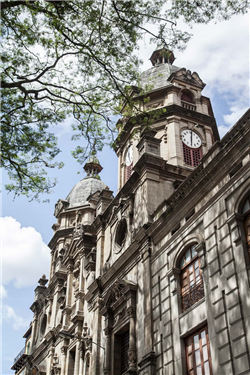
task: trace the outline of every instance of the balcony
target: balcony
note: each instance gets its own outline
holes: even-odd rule
[[[181,300],[182,298],[182,309],[183,313],[185,311],[193,305],[204,297],[204,288],[203,281],[200,281],[200,282],[193,285],[182,293]]]
[[[181,106],[186,109],[193,110],[191,111],[196,111],[196,105],[193,104],[189,102],[181,101]]]
[[[29,354],[25,354],[25,346],[19,353],[16,357],[15,356],[13,367],[12,365],[11,369],[16,371],[14,372],[16,373],[22,368],[24,364],[24,360],[28,355]]]

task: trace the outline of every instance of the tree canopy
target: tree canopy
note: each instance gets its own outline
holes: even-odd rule
[[[56,182],[49,181],[46,175],[46,168],[62,167],[62,163],[53,161],[60,151],[52,128],[70,116],[74,132],[72,139],[79,139],[83,137],[86,141],[86,147],[77,147],[72,155],[81,163],[88,154],[101,150],[105,143],[113,143],[116,132],[111,116],[119,113],[119,103],[129,100],[128,89],[131,84],[138,85],[140,60],[136,53],[140,39],[147,33],[155,44],[159,41],[168,45],[170,49],[183,48],[191,36],[177,29],[176,20],[181,17],[187,22],[206,23],[212,20],[228,19],[234,14],[244,14],[249,7],[249,1],[238,0],[230,1],[191,1],[177,0],[168,3],[164,0],[87,0],[81,1],[19,0],[1,2],[2,16],[2,126],[1,130],[2,142],[1,158],[3,167],[7,170],[11,181],[5,188],[16,195],[24,194],[31,198],[37,198],[40,193],[49,192]],[[150,24],[155,24],[158,29],[153,33]]]

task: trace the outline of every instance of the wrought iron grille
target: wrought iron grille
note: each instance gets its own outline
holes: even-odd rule
[[[129,331],[126,331],[121,337],[121,372],[122,374],[127,371],[129,367],[128,360],[129,339]]]
[[[204,288],[203,281],[198,282],[200,283],[196,283],[182,293],[182,306],[183,312],[186,311],[186,310],[197,302],[204,297]]]
[[[25,353],[25,347],[24,347],[15,358],[14,361],[15,364],[21,356]]]

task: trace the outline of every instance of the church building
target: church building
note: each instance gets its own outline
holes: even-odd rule
[[[33,321],[24,336],[26,340],[25,348],[16,358],[12,367],[16,375],[235,375],[250,374],[250,110],[246,112],[220,141],[210,99],[202,95],[205,84],[197,73],[174,65],[174,54],[160,46],[151,56],[152,67],[141,74],[141,88],[132,86],[131,99],[138,112],[133,117],[124,116],[117,122],[124,127],[116,143],[116,152],[118,159],[118,191],[116,196],[99,177],[102,167],[96,157],[90,158],[84,167],[86,176],[74,186],[66,199],[59,199],[55,207],[56,222],[53,226],[54,233],[50,242],[51,256],[50,275],[40,277],[35,292],[34,302],[30,308],[34,314]],[[145,113],[151,118],[150,126],[145,126]]]

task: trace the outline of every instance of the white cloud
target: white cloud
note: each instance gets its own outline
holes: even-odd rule
[[[13,281],[15,287],[20,288],[30,286],[36,286],[38,279],[46,272],[48,276],[50,257],[50,250],[43,241],[41,235],[32,227],[21,227],[21,224],[11,217],[1,218],[2,240],[2,283],[5,285]]]
[[[26,329],[29,327],[30,321],[29,319],[25,319],[18,315],[13,308],[7,305],[3,305],[2,308],[2,320],[8,323],[12,323],[13,329],[16,330],[21,329],[19,328],[25,327]]]
[[[234,106],[230,107],[231,114],[223,116],[225,123],[231,126],[233,126],[240,118],[248,109],[248,107],[243,107],[243,108],[236,105],[237,106]]]
[[[2,299],[7,297],[7,292],[3,285],[0,285],[0,298]]]

